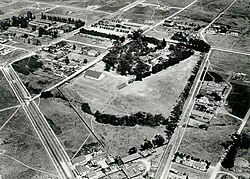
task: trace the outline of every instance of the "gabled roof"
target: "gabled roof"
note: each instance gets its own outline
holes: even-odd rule
[[[97,79],[101,76],[102,73],[97,71],[89,70],[88,69],[85,73],[85,76]]]

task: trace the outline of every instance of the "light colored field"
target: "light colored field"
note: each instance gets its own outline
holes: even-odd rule
[[[9,61],[10,62],[14,60],[20,56],[25,54],[27,52],[20,50],[13,50],[15,51],[8,53],[10,54],[4,55],[0,55],[0,63],[5,63],[3,62]]]
[[[51,175],[58,176],[57,172],[52,162],[37,135],[30,122],[26,117],[24,111],[20,109],[1,131],[0,134],[0,141],[6,140],[5,144],[0,145],[0,149],[1,153],[0,156],[7,156],[7,158],[11,158],[32,168],[36,170],[39,170],[46,173],[46,172]],[[6,171],[3,173],[7,176],[16,175],[21,175],[23,171],[19,171],[15,168],[16,162],[13,162],[10,166],[10,162],[3,163],[0,159],[0,164],[1,164],[0,168]],[[29,178],[24,171],[23,176],[19,178]],[[32,172],[32,176],[30,178],[37,173],[38,172]],[[9,170],[4,169],[8,168]]]
[[[61,143],[64,147],[70,158],[74,155],[74,152],[76,152],[82,144],[89,134],[89,132],[85,126],[84,124],[73,110],[74,109],[70,108],[66,102],[60,99],[56,98],[49,98],[47,99],[41,99],[41,102],[39,107],[45,116],[53,121],[58,128],[59,126],[62,132],[62,133],[57,135],[58,138]],[[89,116],[83,114],[83,118],[87,118]]]
[[[106,47],[110,47],[112,45],[112,41],[110,39],[98,37],[93,36],[84,34],[78,34],[76,35],[71,37],[67,40],[72,40],[78,42],[86,43],[88,44],[101,46]]]
[[[11,109],[3,111],[0,112],[0,127],[2,127],[5,123],[12,115],[17,109],[18,108],[15,108]]]
[[[107,3],[103,6],[97,9],[100,10],[113,13],[113,12],[117,11],[122,8],[130,4],[131,3],[135,2],[135,0],[113,0],[115,1],[111,1],[105,2]]]
[[[19,104],[17,99],[11,88],[5,78],[1,71],[0,72],[0,109],[3,109],[9,107],[14,106]]]
[[[61,16],[74,18],[77,19],[81,19],[85,21],[87,25],[91,24],[107,15],[106,13],[90,11],[83,10],[79,9],[75,9],[70,7],[58,7],[54,9],[47,12],[45,13],[48,14],[57,15]]]
[[[193,2],[193,0],[166,0],[168,1],[164,0],[146,0],[146,3],[154,4],[156,5],[160,5],[172,7],[184,7]]]
[[[152,25],[168,17],[178,11],[177,9],[166,9],[162,10],[158,9],[154,6],[150,5],[146,5],[146,6],[140,4],[136,6],[123,13],[122,14],[115,17],[114,18],[114,19],[119,18],[124,19],[128,19],[129,22],[137,23],[142,24]]]
[[[213,50],[209,59],[212,65],[220,68],[221,72],[227,73],[230,72],[239,72],[246,73],[249,77],[250,75],[250,56],[233,53],[228,52],[224,52],[215,50]]]
[[[230,140],[230,135],[236,132],[241,122],[228,116],[224,116],[220,117],[219,115],[217,116],[211,120],[210,126],[207,131],[203,129],[195,128],[187,128],[182,141],[180,147],[178,151],[182,153],[188,154],[194,157],[210,161],[214,166],[219,160],[221,156],[225,150],[223,146],[222,147],[222,143],[224,143],[228,140]]]

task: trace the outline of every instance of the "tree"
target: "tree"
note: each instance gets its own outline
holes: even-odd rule
[[[66,56],[65,59],[65,63],[68,65],[70,62],[68,56]]]
[[[74,43],[72,49],[75,50],[76,50],[76,45]]]
[[[92,114],[91,115],[93,114],[90,107],[88,103],[82,103],[81,107],[82,111],[88,114]]]
[[[27,11],[27,16],[28,20],[32,20],[33,19],[33,15],[31,11]]]
[[[133,154],[137,152],[137,148],[135,147],[131,147],[133,148],[130,148],[128,152],[129,154],[129,155]]]
[[[144,143],[144,144],[141,145],[141,150],[143,150],[152,149],[153,147],[153,146],[152,142],[146,139]]]
[[[84,59],[83,63],[85,64],[89,61],[87,59]]]
[[[163,145],[165,141],[164,137],[160,135],[156,135],[152,141],[152,142],[155,146],[159,146],[158,147]]]

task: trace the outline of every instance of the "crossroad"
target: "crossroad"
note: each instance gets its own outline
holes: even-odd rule
[[[34,101],[30,101],[31,96],[18,76],[14,70],[11,66],[5,67],[0,67],[4,75],[15,94],[30,121],[43,144],[50,157],[56,168],[61,179],[75,179],[76,175],[71,165],[70,160],[66,152],[60,143],[55,134],[50,127],[44,116],[41,112],[38,107]]]

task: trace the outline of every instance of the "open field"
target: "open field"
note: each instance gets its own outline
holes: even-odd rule
[[[205,37],[209,44],[213,47],[224,49],[233,50],[241,52],[250,52],[249,46],[248,46],[250,42],[250,37],[244,36],[239,36],[237,37],[229,35],[219,35],[205,34]]]
[[[6,120],[7,122],[10,117],[11,119],[11,117],[17,109],[18,108],[12,108],[14,109],[10,109],[3,111],[0,112],[0,127],[1,127],[5,124]]]
[[[151,4],[166,6],[173,7],[184,7],[193,2],[193,0],[147,0],[144,2]]]
[[[158,9],[154,6],[150,5],[144,5],[140,4],[136,6],[121,14],[122,15],[118,15],[113,19],[119,18],[123,19],[127,19],[129,22],[142,24],[151,25],[152,25],[168,17],[178,11],[176,10],[178,9],[166,9],[160,10],[162,9]]]
[[[1,90],[0,95],[0,109],[2,109],[13,106],[18,105],[19,103],[16,97],[8,83],[3,74],[1,70],[0,73],[0,92]]]
[[[215,165],[219,160],[221,156],[225,150],[222,144],[229,140],[230,140],[230,135],[236,132],[239,126],[241,121],[235,119],[229,116],[225,115],[219,116],[221,115],[218,115],[211,119],[210,126],[209,126],[207,131],[203,129],[195,128],[187,128],[182,141],[179,149],[178,152],[184,153],[194,157],[210,161],[212,165]]]
[[[0,7],[0,9],[4,14],[7,13],[18,10],[19,9],[24,8],[28,6],[30,6],[33,4],[30,2],[17,1],[14,3],[8,4],[5,6]]]
[[[94,45],[102,46],[104,47],[108,47],[112,46],[112,41],[110,39],[98,37],[84,34],[77,34],[73,36],[67,39],[70,40],[71,40],[80,42],[89,44]]]
[[[46,14],[51,15],[56,15],[65,17],[69,17],[77,19],[81,19],[85,21],[87,25],[94,23],[96,21],[97,21],[102,18],[106,15],[108,14],[100,12],[89,11],[78,9],[77,10],[73,8],[69,7],[58,7],[56,8],[51,10],[47,12],[46,13]]]
[[[79,148],[85,140],[89,134],[89,132],[82,121],[81,120],[73,110],[73,109],[69,107],[68,103],[58,98],[49,98],[47,99],[41,99],[40,105],[39,107],[47,119],[50,120],[50,124],[52,124],[54,131],[62,145],[63,145],[70,158],[74,155],[74,154]],[[88,118],[88,116],[83,114],[82,117],[84,118]]]
[[[7,61],[10,62],[14,60],[20,56],[25,54],[27,52],[20,50],[14,50],[14,51],[9,53],[6,55],[0,55],[0,63],[3,63]]]
[[[209,59],[213,68],[214,66],[219,69],[220,69],[220,72],[228,73],[233,71],[234,72],[241,72],[247,74],[247,76],[250,76],[250,56],[248,56],[240,54],[233,53],[214,50],[213,50]]]
[[[120,84],[128,81],[128,77],[118,75],[113,72],[104,72],[106,76],[99,81],[86,78],[82,75],[77,78],[70,83],[62,87],[62,91],[66,94],[68,99],[76,100],[81,103],[88,102],[93,112],[98,110],[108,114],[113,114],[119,116],[128,115],[140,111],[150,112],[154,114],[162,113],[164,116],[168,116],[179,95],[182,91],[193,68],[200,56],[194,56],[178,64],[140,81],[135,82],[120,90],[115,89]],[[151,139],[155,135],[158,133],[164,135],[164,126],[160,126],[154,128],[138,126],[134,127],[116,127],[109,125],[105,125],[93,122],[94,129],[98,135],[102,138],[104,142],[107,146],[107,150],[113,154],[124,155],[126,154],[129,148],[134,146],[139,147],[145,138]],[[92,68],[93,70],[103,71],[103,61]]]
[[[117,11],[122,8],[136,1],[136,0],[113,0],[106,2],[106,4],[99,8],[97,9],[100,10],[107,12],[112,12],[110,13]]]
[[[32,126],[30,122],[25,115],[24,111],[20,108],[19,110],[0,132],[0,140],[2,144],[0,146],[0,150],[1,152],[0,157],[4,156],[8,158],[6,160],[12,159],[12,162],[4,162],[0,161],[0,168],[4,170],[4,178],[8,176],[13,176],[9,178],[14,178],[20,175],[20,178],[30,178],[42,172],[56,177],[58,175],[56,170],[41,142]],[[30,171],[26,169],[22,168],[18,172],[19,167],[16,168],[16,165],[21,163],[26,165],[35,170],[41,171],[40,172],[34,171]],[[4,169],[8,168],[8,170]]]

